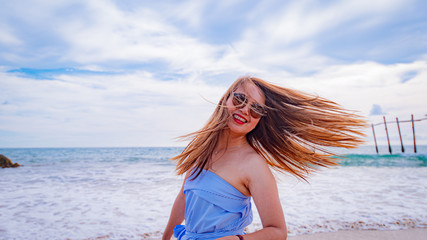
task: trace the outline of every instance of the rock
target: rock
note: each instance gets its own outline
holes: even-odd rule
[[[1,154],[0,155],[0,167],[3,168],[10,168],[10,167],[14,168],[20,166],[22,166],[17,163],[12,163],[12,161],[8,158],[5,156]]]

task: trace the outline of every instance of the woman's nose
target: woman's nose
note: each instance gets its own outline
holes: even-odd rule
[[[250,105],[249,104],[245,104],[243,108],[241,108],[241,110],[244,114],[249,115],[250,111]]]

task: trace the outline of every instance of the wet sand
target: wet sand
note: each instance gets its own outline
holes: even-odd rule
[[[416,228],[418,229],[396,230],[391,231],[369,230],[340,231],[329,233],[319,233],[303,235],[293,236],[289,236],[287,240],[344,240],[342,239],[349,240],[423,240],[427,239],[427,228]]]

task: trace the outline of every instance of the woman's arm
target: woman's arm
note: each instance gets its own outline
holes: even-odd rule
[[[244,236],[244,240],[259,239],[278,239],[283,240],[287,239],[287,231],[285,219],[279,197],[276,180],[267,164],[261,163],[260,165],[258,161],[257,166],[252,166],[249,173],[248,186],[260,216],[263,227],[261,230]]]
[[[284,216],[278,193],[277,184],[273,175],[267,164],[263,161],[255,160],[251,159],[247,164],[245,168],[246,176],[246,185],[250,191],[258,211],[263,227],[263,229],[243,236],[245,240],[254,240],[258,239],[267,240],[283,240],[287,239],[287,230]],[[238,236],[226,236],[228,237],[219,238],[222,240],[239,240]]]
[[[170,240],[173,234],[173,228],[177,225],[181,224],[183,222],[185,214],[185,210],[186,200],[185,194],[183,192],[185,181],[185,179],[181,189],[176,198],[172,208],[168,223],[163,234],[162,240]]]

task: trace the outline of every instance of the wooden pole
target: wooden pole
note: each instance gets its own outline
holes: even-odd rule
[[[374,126],[372,123],[371,125],[373,133],[373,134],[375,145],[377,155],[379,153],[377,144],[376,137],[375,133]]]
[[[399,121],[397,117],[396,116],[396,121],[398,129],[399,137],[400,137],[401,147],[401,152],[404,153],[405,151],[403,144],[401,133],[400,128]]]
[[[416,144],[415,133],[414,118],[412,113],[411,115],[412,127],[413,133],[414,149],[414,153],[417,153]]]
[[[383,117],[385,128],[387,138],[389,150],[389,153],[392,154],[392,151],[389,138],[387,126],[385,116],[383,116]]]

